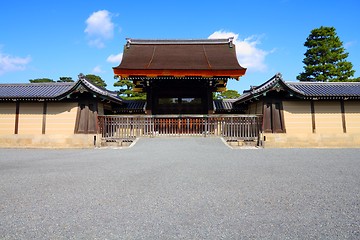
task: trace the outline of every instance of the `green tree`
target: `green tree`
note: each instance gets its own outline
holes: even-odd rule
[[[214,98],[217,99],[235,99],[240,97],[240,93],[239,93],[235,90],[226,90],[226,91],[218,93],[216,93]]]
[[[100,77],[96,75],[91,74],[87,74],[86,76],[85,74],[85,78],[90,81],[94,84],[100,87],[105,88],[107,85],[104,80]]]
[[[351,81],[354,82],[360,82],[360,77],[355,78],[349,80]]]
[[[145,100],[146,98],[146,93],[144,93],[134,92],[133,88],[135,87],[134,83],[131,81],[127,79],[119,79],[118,76],[114,76],[114,79],[117,79],[117,82],[114,83],[114,87],[120,87],[119,94],[120,97],[126,100]]]
[[[29,82],[32,83],[40,83],[51,82],[55,82],[54,80],[47,78],[39,78],[37,79],[30,79]]]
[[[71,78],[73,77],[60,77],[58,81],[57,79],[57,82],[73,82],[75,81]]]
[[[337,35],[334,27],[326,27],[322,26],[319,28],[313,29],[303,45],[307,48],[303,62],[305,64],[304,71],[297,76],[297,79],[301,81],[319,81],[323,82],[346,81],[354,75],[355,71],[352,69],[353,67],[352,63],[347,61],[348,53],[346,53],[342,43]]]

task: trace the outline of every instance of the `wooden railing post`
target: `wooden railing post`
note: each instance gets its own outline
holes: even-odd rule
[[[154,137],[157,135],[164,136],[176,136],[189,135],[194,136],[199,135],[204,137],[211,136],[221,136],[230,140],[256,140],[261,132],[262,120],[262,115],[223,115],[201,116],[194,115],[186,116],[174,115],[166,116],[134,116],[112,115],[102,115],[98,117],[99,133],[103,138],[120,139],[127,139],[145,136]]]

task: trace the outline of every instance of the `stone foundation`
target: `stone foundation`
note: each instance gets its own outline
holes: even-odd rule
[[[286,134],[270,134],[263,134],[261,138],[261,142],[265,148],[360,148],[360,134],[348,134],[344,133],[336,134],[298,134],[294,135]]]
[[[0,135],[0,147],[3,148],[90,148],[99,147],[101,144],[101,135],[93,134],[74,134],[68,135],[54,134],[48,135],[46,134],[42,135],[22,134],[20,135],[12,134],[10,135]]]

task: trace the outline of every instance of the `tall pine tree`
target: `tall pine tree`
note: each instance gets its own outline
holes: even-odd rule
[[[107,85],[103,79],[99,76],[92,74],[88,74],[84,76],[86,77],[85,78],[90,81],[94,84],[100,87],[105,88]]]
[[[56,82],[52,79],[46,78],[39,78],[37,79],[30,79],[29,82],[32,83],[43,83],[52,82]]]
[[[303,45],[307,48],[303,62],[305,64],[304,71],[297,76],[297,79],[301,81],[315,81],[328,82],[347,81],[355,74],[352,63],[347,61],[348,53],[346,53],[342,43],[336,33],[336,29],[333,27],[326,27],[322,26],[319,28],[313,29]]]
[[[213,94],[215,95],[214,98],[217,99],[235,99],[240,97],[240,93],[238,91],[234,90],[226,90],[226,91],[218,93]]]
[[[58,81],[57,79],[57,82],[73,82],[75,81],[71,78],[73,77],[60,77]]]
[[[146,100],[146,93],[138,92],[136,92],[132,89],[135,87],[134,83],[127,79],[119,79],[119,77],[118,76],[114,76],[114,79],[117,79],[117,82],[114,83],[114,87],[120,87],[119,94],[120,97],[126,100]]]

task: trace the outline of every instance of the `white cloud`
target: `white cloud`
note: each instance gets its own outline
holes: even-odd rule
[[[107,59],[106,61],[111,63],[115,63],[119,64],[121,62],[123,55],[123,53],[120,53],[116,55],[111,54]]]
[[[101,69],[101,66],[97,65],[99,66],[95,66],[92,70],[92,73],[96,74],[103,73],[105,72]]]
[[[244,67],[248,68],[248,71],[264,71],[267,69],[267,65],[265,63],[265,57],[271,52],[263,50],[256,46],[261,43],[259,36],[251,36],[242,40],[238,38],[240,35],[232,32],[228,32],[220,30],[215,32],[208,37],[210,39],[218,39],[225,38],[234,37],[233,41],[236,46],[236,54],[240,65]]]
[[[105,40],[113,38],[114,32],[114,24],[111,19],[111,13],[106,10],[102,10],[92,13],[86,21],[87,26],[85,30],[84,31],[88,36],[90,40],[89,41],[89,45],[94,46],[99,48],[103,48],[105,46],[104,42]]]
[[[88,44],[91,46],[98,48],[104,48],[105,46],[104,42],[102,41],[104,40],[98,39],[92,39],[94,40],[89,40]]]
[[[27,64],[31,61],[31,57],[29,56],[25,57],[25,58],[7,55],[0,52],[0,75],[2,75],[8,72],[21,71],[25,70]]]
[[[344,49],[345,47],[347,49],[355,45],[356,43],[356,41],[352,41],[344,43],[343,47],[344,45]]]

